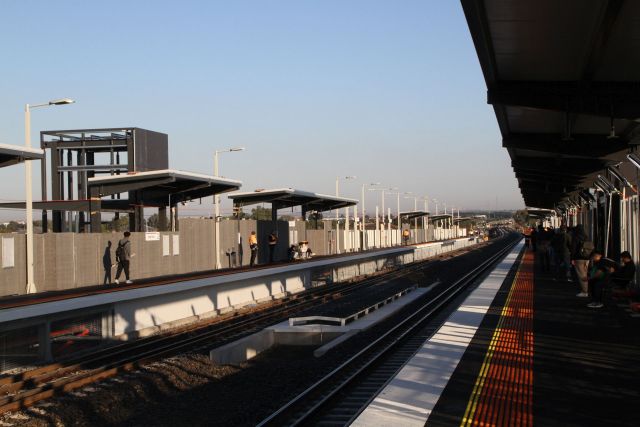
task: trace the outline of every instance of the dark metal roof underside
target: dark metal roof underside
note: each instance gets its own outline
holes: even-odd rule
[[[293,189],[286,188],[282,189],[267,190],[252,192],[232,194],[228,196],[236,206],[243,206],[262,203],[269,203],[277,209],[288,208],[297,206],[301,206],[305,211],[315,211],[322,212],[357,205],[357,200]]]
[[[640,59],[640,2],[628,0],[461,0],[488,89],[488,103],[493,106],[502,136],[502,144],[507,149],[526,206],[550,208],[583,188],[590,187],[598,173],[608,166],[623,159],[630,146],[640,143]],[[617,138],[609,139],[612,117]]]
[[[0,167],[4,167],[9,166],[23,162],[26,160],[40,160],[44,158],[44,153],[38,149],[31,149],[24,147],[4,144],[0,144]]]
[[[111,195],[129,192],[135,192],[138,199],[136,203],[142,205],[149,205],[166,206],[184,201],[196,199],[240,189],[241,182],[222,178],[174,170],[159,170],[138,173],[89,178],[88,183],[91,194],[100,198]]]

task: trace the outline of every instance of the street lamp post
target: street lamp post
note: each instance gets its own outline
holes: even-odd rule
[[[31,160],[25,160],[25,167],[26,203],[26,249],[27,277],[26,292],[31,293],[36,292],[36,287],[34,279],[34,259],[33,236],[33,206],[32,183],[32,169]],[[69,98],[62,98],[39,104],[25,104],[25,146],[31,149],[30,113],[31,109],[56,105],[64,105],[76,102]]]
[[[349,232],[349,209],[348,205],[345,209],[345,235],[348,236]],[[339,190],[339,186],[340,178],[338,175],[336,178],[336,197],[340,197]],[[350,175],[343,178],[346,180],[354,180],[358,177]],[[346,247],[350,245],[350,240],[347,236],[349,243],[347,246],[347,241],[345,241],[345,250],[347,251],[350,249]],[[336,221],[339,221],[339,209],[336,209]],[[355,220],[354,222],[354,230],[355,228]]]
[[[361,225],[362,235],[362,245],[364,250],[365,246],[368,248],[368,245],[365,245],[366,234],[366,221],[365,198],[365,189],[382,184],[379,182],[374,182],[367,185],[362,183],[361,195],[362,211],[362,221]]]
[[[369,188],[369,191],[381,191],[382,217],[381,215],[382,223],[382,229],[385,229],[385,190],[388,190],[384,188]],[[376,213],[376,231],[378,232],[381,230],[378,230],[379,226],[378,219],[378,213]],[[380,239],[381,243],[381,247],[382,245],[382,239]]]
[[[220,230],[219,222],[220,220],[220,202],[218,194],[214,194],[214,207],[215,241],[215,255],[216,269],[221,269],[220,250],[219,246],[220,244],[220,236],[219,238]],[[246,149],[243,147],[235,147],[222,150],[214,150],[214,176],[217,177],[219,176],[219,154],[227,152],[236,152],[243,151]]]

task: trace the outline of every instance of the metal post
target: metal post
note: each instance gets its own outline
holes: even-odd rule
[[[221,269],[220,248],[220,231],[219,218],[220,214],[219,209],[219,196],[216,194],[214,194],[214,222],[215,244],[215,269]],[[214,155],[214,176],[218,177],[219,170],[218,161],[218,150],[215,150]]]
[[[400,208],[400,192],[398,192],[397,195],[397,229],[400,230],[401,228]]]
[[[33,236],[33,227],[32,170],[31,160],[25,160],[25,167],[26,202],[26,251],[27,275],[26,292],[31,293],[36,292],[36,288],[34,280],[34,259]],[[26,148],[31,148],[30,119],[30,107],[28,103],[25,106],[25,144]]]
[[[374,235],[375,236],[379,236],[379,208],[380,207],[376,206],[376,222],[375,220],[376,227],[376,231]],[[379,238],[377,239],[374,238],[374,245],[378,246],[380,244],[376,245],[375,239],[379,241]]]

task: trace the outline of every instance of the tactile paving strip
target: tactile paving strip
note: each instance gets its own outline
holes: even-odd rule
[[[522,260],[493,335],[481,369],[476,381],[461,424],[465,427],[478,426],[512,426],[527,427],[533,425],[533,371],[534,341],[533,324],[534,256],[528,249]]]

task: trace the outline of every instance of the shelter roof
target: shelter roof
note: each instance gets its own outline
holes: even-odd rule
[[[44,158],[44,154],[43,150],[14,145],[4,144],[0,144],[0,167],[5,167],[20,163],[26,160],[41,160]]]
[[[493,0],[461,0],[488,89],[487,99],[494,109],[502,136],[502,144],[507,150],[526,205],[551,208],[561,201],[592,185],[595,178],[604,168],[622,159],[630,145],[640,143],[640,128],[637,120],[640,116],[640,56],[629,54],[640,49],[640,39],[635,35],[640,14],[640,2],[628,0],[585,3],[578,0],[535,0],[515,1]],[[608,138],[614,125],[616,138]]]
[[[242,186],[240,181],[200,174],[169,169],[159,170],[89,178],[88,183],[91,194],[100,197],[127,192],[138,192],[138,204],[156,204],[165,206],[170,204],[237,190]]]
[[[456,223],[468,222],[479,221],[479,218],[473,217],[462,217],[458,218],[454,218],[453,222]]]
[[[411,219],[418,218],[431,215],[429,214],[431,213],[424,211],[411,211],[407,212],[402,212],[400,213],[400,217]]]
[[[434,215],[429,217],[429,221],[431,221],[431,222],[440,220],[452,218],[453,216],[450,214],[441,214],[437,215]]]
[[[288,188],[275,189],[263,190],[251,192],[235,193],[228,196],[238,206],[243,206],[261,203],[270,203],[277,209],[297,206],[301,206],[307,211],[315,210],[320,212],[342,208],[357,205],[358,200],[328,195]]]
[[[555,211],[550,209],[545,209],[527,208],[527,212],[529,216],[539,218],[545,218],[551,216],[555,216]]]

